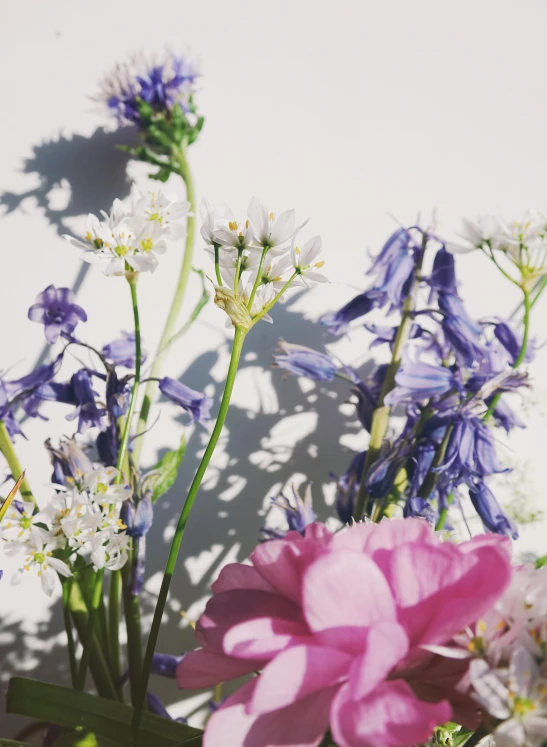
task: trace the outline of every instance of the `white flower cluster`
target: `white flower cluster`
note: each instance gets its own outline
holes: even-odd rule
[[[531,565],[525,565],[516,569],[510,586],[492,611],[478,621],[474,629],[468,629],[454,640],[459,648],[443,651],[448,655],[459,657],[473,657],[469,670],[469,683],[472,695],[497,726],[493,731],[496,747],[541,747],[547,738],[547,567],[538,569]]]
[[[24,580],[26,575],[34,572],[40,577],[43,589],[50,597],[54,589],[56,575],[68,576],[72,575],[69,564],[54,555],[55,551],[63,551],[63,557],[78,555],[89,557],[95,569],[104,568],[118,571],[128,559],[128,548],[130,539],[120,518],[121,504],[130,497],[130,488],[116,483],[118,472],[116,468],[98,467],[82,475],[80,482],[69,487],[56,486],[59,491],[42,510],[34,513],[34,503],[13,501],[0,525],[0,542],[7,555],[21,555],[23,559],[20,567],[12,577],[11,584],[17,584]]]
[[[64,236],[71,244],[84,251],[82,258],[86,262],[104,265],[104,274],[109,275],[124,275],[127,270],[137,272],[154,272],[158,264],[157,255],[163,254],[167,248],[166,240],[184,238],[186,232],[185,225],[179,222],[189,215],[190,203],[166,196],[160,189],[142,195],[134,184],[131,195],[126,201],[116,199],[109,214],[102,211],[102,220],[91,214],[88,217],[85,242],[67,235]]]
[[[506,221],[493,215],[482,215],[475,220],[463,219],[463,230],[460,236],[461,242],[448,243],[446,248],[455,253],[464,253],[479,249],[492,256],[492,252],[502,252],[515,266],[526,269],[526,274],[535,278],[547,273],[547,211],[530,211],[518,220]]]
[[[296,236],[307,222],[296,226],[295,210],[287,210],[276,217],[258,198],[253,197],[243,220],[237,221],[231,211],[225,206],[217,208],[206,200],[202,200],[200,208],[202,221],[201,234],[217,267],[217,304],[221,300],[233,322],[236,321],[230,309],[229,298],[234,299],[247,310],[250,321],[258,316],[266,321],[272,321],[267,312],[290,285],[309,285],[313,282],[327,282],[327,278],[319,271],[325,262],[316,260],[322,248],[321,236],[313,236],[299,248],[296,243]]]

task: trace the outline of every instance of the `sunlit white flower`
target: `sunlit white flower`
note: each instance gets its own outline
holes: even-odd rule
[[[213,230],[213,240],[220,245],[226,250],[252,250],[256,251],[260,248],[254,245],[254,234],[252,226],[248,218],[238,222],[230,215],[226,223],[219,226]]]
[[[173,196],[166,196],[161,189],[141,193],[134,184],[132,191],[132,221],[138,226],[137,233],[142,229],[142,224],[150,223],[159,225],[166,233],[169,238],[180,239],[186,237],[186,226],[180,221],[190,215],[190,202],[179,199]]]
[[[463,225],[463,229],[459,236],[463,242],[448,242],[446,246],[448,250],[454,253],[467,253],[481,248],[487,242],[496,242],[502,230],[502,226],[501,222],[497,217],[490,215],[483,215],[473,220],[466,218],[462,219]]]
[[[128,485],[116,482],[120,474],[119,470],[114,467],[105,467],[101,465],[96,468],[85,473],[82,480],[83,488],[89,492],[93,500],[97,501],[100,505],[116,504],[124,501],[131,497],[131,491]]]
[[[102,568],[106,568],[110,570],[118,570],[124,566],[127,561],[130,542],[130,537],[124,532],[120,532],[116,534],[109,534],[102,532],[98,532],[91,542],[91,557],[95,570]]]
[[[21,583],[28,574],[35,573],[40,577],[43,590],[49,596],[51,596],[55,587],[57,574],[67,577],[73,575],[68,566],[64,562],[57,558],[53,557],[54,546],[48,544],[44,544],[39,536],[31,534],[26,545],[27,556],[25,558],[23,566],[16,571],[12,577],[11,582],[14,585]]]
[[[493,733],[497,747],[541,747],[547,735],[547,679],[541,676],[538,666],[533,656],[522,647],[513,651],[507,671],[503,669],[493,670],[485,661],[477,659],[470,664],[471,681],[475,691],[477,700],[493,718],[502,720]]]
[[[228,223],[229,220],[233,220],[231,212],[227,206],[223,205],[217,208],[208,200],[204,198],[200,204],[200,213],[202,224],[200,230],[201,235],[207,246],[212,248],[217,242],[214,237],[214,230]]]
[[[38,525],[42,520],[39,513],[34,513],[34,504],[26,501],[19,505],[22,511],[13,502],[0,525],[0,537],[5,542],[18,544],[22,546],[29,541],[31,535],[35,535],[39,537],[43,543],[48,539],[48,532]]]
[[[276,291],[281,289],[285,284],[288,278],[284,276],[290,269],[292,273],[293,267],[291,258],[288,254],[275,260],[269,251],[264,261],[260,276],[261,284],[265,285],[270,284]],[[255,268],[250,278],[254,281],[256,277],[257,271]]]
[[[324,266],[324,261],[314,262],[316,258],[322,250],[322,241],[320,236],[314,236],[304,243],[301,249],[293,243],[291,250],[291,259],[294,269],[297,270],[305,285],[308,285],[310,281],[323,283],[329,280],[318,270]]]
[[[267,248],[275,253],[283,251],[282,247],[288,250],[287,244],[295,235],[302,226],[298,228],[296,226],[294,210],[289,210],[282,213],[277,217],[274,213],[268,211],[267,207],[257,197],[253,197],[249,205],[248,214],[255,236],[256,244],[261,248]]]

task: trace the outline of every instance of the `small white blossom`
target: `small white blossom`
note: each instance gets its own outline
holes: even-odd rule
[[[131,491],[128,485],[118,484],[116,481],[120,473],[115,467],[104,467],[102,465],[84,474],[82,482],[84,489],[88,491],[97,502],[101,504],[116,504],[124,501],[131,497]]]
[[[38,536],[42,542],[46,542],[50,533],[36,525],[42,521],[40,514],[34,512],[34,504],[31,502],[22,502],[22,512],[12,503],[0,525],[0,536],[3,542],[10,543],[23,547],[29,541],[31,536]]]
[[[321,273],[317,271],[324,266],[324,261],[313,262],[322,250],[322,241],[320,236],[314,236],[304,243],[301,249],[293,243],[291,250],[291,259],[294,269],[298,271],[305,285],[308,285],[309,281],[323,283],[329,280]]]
[[[295,210],[289,210],[282,213],[277,217],[274,213],[268,211],[267,207],[257,197],[253,197],[249,205],[248,214],[255,236],[256,244],[261,248],[266,248],[277,253],[288,250],[287,244],[296,234],[301,227],[297,228],[295,220]]]
[[[190,208],[190,202],[179,199],[174,196],[165,195],[161,189],[141,193],[134,184],[131,197],[133,218],[137,226],[148,223],[157,224],[165,233],[165,237],[176,239],[184,239],[186,235],[186,226],[178,221],[191,215]]]
[[[214,235],[215,229],[226,224],[231,218],[231,213],[228,207],[224,205],[217,208],[211,202],[204,198],[200,204],[200,213],[202,224],[200,231],[202,237],[206,243],[207,247],[213,247],[216,242]]]
[[[229,215],[226,223],[215,228],[213,232],[213,240],[220,245],[226,250],[230,251],[239,250],[252,250],[256,251],[259,249],[254,244],[254,234],[252,226],[249,219],[245,218],[240,222],[233,219],[233,216]]]
[[[53,557],[54,545],[44,544],[41,539],[35,534],[30,536],[25,548],[28,554],[25,558],[23,566],[16,571],[11,580],[12,585],[16,585],[22,582],[26,575],[34,572],[40,577],[43,590],[49,596],[51,596],[55,587],[57,574],[67,577],[73,575],[68,566],[64,562],[57,558]]]
[[[130,538],[124,531],[116,534],[107,534],[100,532],[93,539],[91,545],[91,558],[95,570],[103,567],[113,571],[121,569],[127,561],[130,542]]]

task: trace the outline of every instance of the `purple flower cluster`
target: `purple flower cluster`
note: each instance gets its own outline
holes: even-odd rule
[[[523,426],[502,393],[513,392],[526,384],[526,376],[514,368],[522,347],[522,335],[512,322],[501,320],[476,321],[469,316],[458,290],[454,258],[439,239],[416,226],[399,229],[388,239],[369,271],[371,286],[337,311],[320,320],[335,335],[343,334],[359,319],[374,337],[371,347],[386,345],[393,352],[403,317],[411,322],[401,364],[390,372],[386,364],[377,365],[364,381],[352,369],[345,369],[345,376],[351,378],[359,420],[366,431],[370,433],[374,411],[380,406],[394,409],[405,418],[400,435],[385,439],[380,450],[368,464],[363,483],[369,511],[374,501],[381,504],[400,503],[405,516],[422,516],[434,524],[450,505],[462,507],[463,500],[471,502],[487,531],[516,536],[516,530],[499,505],[487,483],[490,476],[504,470],[497,455],[495,427],[507,430]],[[305,365],[301,347],[284,343],[284,355],[275,357],[275,364],[294,374],[320,381],[331,381],[337,367],[328,355],[305,349]],[[336,505],[340,520],[350,522],[367,460],[367,452],[355,454],[346,473],[336,479],[338,487]],[[399,316],[395,324],[381,325],[367,319],[374,310]],[[529,344],[525,361],[533,357],[533,344]]]

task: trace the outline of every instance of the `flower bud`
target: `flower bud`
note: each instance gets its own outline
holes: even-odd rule
[[[231,320],[234,327],[239,327],[249,330],[252,322],[251,316],[245,305],[230,289],[222,287],[215,286],[215,296],[214,300],[215,304],[227,314]]]

